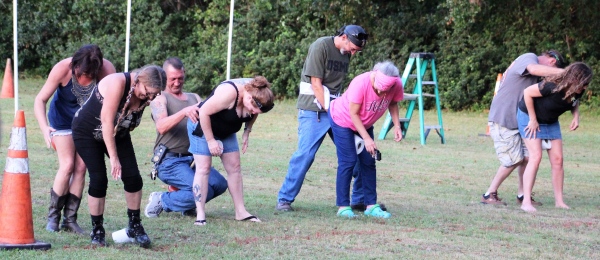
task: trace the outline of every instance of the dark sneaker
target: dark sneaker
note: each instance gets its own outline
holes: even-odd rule
[[[534,194],[532,194],[531,198],[532,206],[541,206],[544,205],[540,202],[535,201],[533,197]],[[524,195],[519,197],[517,194],[517,204],[521,205],[523,201],[524,197]]]
[[[135,239],[135,243],[139,244],[141,248],[149,248],[151,243],[151,241],[147,235],[141,223],[137,222],[132,225],[127,229],[127,233],[128,237],[133,238]]]
[[[152,192],[149,197],[148,201],[149,201],[145,209],[145,216],[149,218],[154,218],[159,217],[159,215],[163,210],[161,198],[162,192]]]
[[[192,209],[188,210],[181,212],[181,215],[184,216],[191,217],[195,217],[197,216],[197,212],[196,209]]]
[[[504,202],[502,202],[502,200],[498,197],[497,192],[492,192],[494,193],[490,193],[487,197],[485,194],[482,196],[481,203],[483,204],[502,205],[508,205]]]
[[[356,203],[358,204],[354,204],[350,206],[352,210],[357,211],[365,212],[364,211],[366,210],[366,205],[363,203]]]
[[[90,234],[91,240],[91,244],[94,246],[99,246],[104,247],[106,246],[105,235],[105,231],[103,227],[104,226],[95,226]]]
[[[278,211],[294,211],[294,210],[291,206],[291,202],[281,201],[279,202],[278,202],[275,209]]]

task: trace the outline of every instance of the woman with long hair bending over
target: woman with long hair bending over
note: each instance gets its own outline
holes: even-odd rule
[[[110,173],[114,180],[121,180],[124,186],[129,224],[126,234],[142,247],[147,248],[151,242],[141,223],[140,210],[143,183],[139,170],[130,134],[140,123],[144,109],[166,87],[166,76],[163,68],[153,65],[148,65],[130,73],[117,73],[109,75],[102,80],[90,98],[75,115],[73,122],[73,137],[76,149],[88,168],[90,177],[88,193],[88,202],[93,228],[91,235],[91,245],[105,246],[105,231],[103,225],[105,204],[108,182],[107,170],[104,155],[108,155],[110,162]]]
[[[115,68],[111,62],[103,58],[103,54],[98,46],[89,44],[83,46],[76,51],[73,56],[59,61],[51,70],[45,83],[35,99],[34,106],[34,112],[48,148],[52,147],[57,153],[59,167],[50,192],[50,204],[47,219],[46,230],[56,232],[62,229],[80,234],[87,234],[77,223],[77,214],[81,201],[85,180],[86,167],[81,158],[76,151],[72,136],[72,122],[74,114],[85,102],[96,87],[98,82],[107,75],[115,72]],[[46,104],[53,95],[52,99],[46,118]],[[64,207],[63,222],[59,227],[60,215]]]
[[[236,220],[260,222],[259,218],[250,214],[246,209],[244,204],[242,179],[239,148],[236,134],[245,123],[242,139],[242,153],[246,152],[249,136],[253,126],[259,114],[267,112],[273,108],[274,97],[270,88],[270,84],[264,76],[257,76],[252,79],[248,78],[233,79],[220,83],[204,101],[199,104],[199,122],[195,123],[188,119],[188,133],[190,141],[189,152],[193,154],[196,165],[196,170],[193,185],[193,189],[197,210],[195,225],[206,225],[205,209],[206,197],[208,186],[208,179],[212,162],[212,156],[219,156],[227,173],[228,188],[233,200]]]
[[[563,146],[560,125],[558,120],[560,115],[567,111],[571,111],[573,116],[569,129],[573,131],[579,127],[579,100],[590,83],[592,76],[592,69],[587,65],[578,61],[570,65],[560,74],[546,77],[542,82],[530,86],[525,89],[523,97],[519,104],[517,115],[518,127],[529,154],[529,159],[524,174],[524,198],[521,209],[528,212],[535,212],[531,199],[531,195],[537,173],[542,156],[542,143],[544,142],[550,159],[555,201],[555,207],[569,209],[563,200],[564,169],[563,165]]]

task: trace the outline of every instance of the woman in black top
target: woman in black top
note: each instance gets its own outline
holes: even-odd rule
[[[528,212],[536,212],[531,202],[531,193],[542,156],[542,142],[549,143],[548,154],[551,163],[553,184],[555,197],[555,207],[569,209],[563,200],[563,190],[564,176],[562,142],[562,137],[558,117],[570,109],[574,117],[570,125],[570,131],[576,130],[579,125],[579,100],[592,78],[592,70],[585,63],[577,62],[568,66],[563,73],[547,77],[541,82],[525,88],[523,97],[519,104],[517,116],[519,130],[529,153],[529,160],[525,169],[523,180],[524,184],[524,197],[521,209]]]
[[[239,149],[236,134],[241,128],[242,124],[245,124],[242,140],[242,152],[245,153],[248,145],[248,139],[253,125],[259,114],[267,112],[273,108],[274,97],[267,79],[260,75],[252,79],[248,78],[234,79],[223,82],[216,87],[206,100],[200,104],[198,124],[188,120],[188,133],[190,141],[189,151],[193,154],[196,165],[196,170],[193,185],[194,198],[196,203],[197,211],[196,225],[205,225],[205,205],[208,186],[208,179],[213,156],[219,156],[227,173],[228,188],[233,200],[236,220],[260,222],[258,218],[247,212],[244,204],[242,179]]]
[[[88,201],[93,227],[91,235],[91,241],[93,245],[106,246],[105,233],[103,225],[103,215],[108,182],[107,171],[104,159],[105,154],[109,156],[111,168],[110,172],[114,180],[121,179],[124,185],[125,195],[128,209],[129,225],[127,232],[128,236],[132,238],[142,247],[149,247],[151,242],[141,224],[140,209],[143,183],[136,160],[130,134],[140,123],[144,108],[166,87],[166,76],[163,68],[153,65],[149,65],[129,73],[115,73],[107,76],[99,82],[98,86],[74,117],[73,122],[73,137],[76,149],[88,168],[90,178],[88,193]]]

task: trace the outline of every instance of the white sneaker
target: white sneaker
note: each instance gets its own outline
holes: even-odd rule
[[[159,215],[163,210],[161,198],[162,194],[162,192],[152,192],[149,197],[148,201],[149,201],[145,209],[145,216],[149,218],[154,218],[159,217]]]

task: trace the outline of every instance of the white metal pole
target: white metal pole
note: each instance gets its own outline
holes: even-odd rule
[[[127,7],[127,13],[126,32],[126,40],[125,53],[125,57],[124,72],[128,72],[129,54],[129,48],[130,34],[130,30],[131,10],[131,0],[128,0]]]
[[[230,78],[231,60],[232,40],[233,24],[234,4],[234,0],[231,0],[230,5],[230,15],[229,28],[228,43],[227,62],[227,70],[226,79],[229,80]]]
[[[14,92],[15,111],[15,115],[18,110],[19,106],[18,99],[19,101],[18,80],[18,57],[17,26],[17,0],[13,0],[13,57],[13,70]]]

